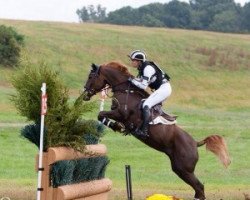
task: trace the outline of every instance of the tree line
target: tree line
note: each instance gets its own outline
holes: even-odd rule
[[[129,6],[107,13],[106,8],[99,5],[95,7],[92,5],[77,10],[76,12],[79,18],[80,22],[84,22],[105,23],[121,25],[131,25],[153,27],[160,27],[177,28],[199,30],[203,30],[223,32],[244,33],[250,31],[250,1],[243,6],[233,1],[235,0],[189,0],[189,3],[176,0],[173,0],[167,3],[153,3],[136,8],[133,8]]]

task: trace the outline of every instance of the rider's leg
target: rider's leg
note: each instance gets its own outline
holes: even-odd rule
[[[140,133],[146,136],[148,136],[148,129],[147,129],[149,121],[150,115],[150,110],[149,106],[145,105],[147,106],[143,106],[142,115],[143,122],[139,130],[140,131],[142,132]]]
[[[148,106],[150,109],[155,105],[162,102],[168,98],[171,94],[172,91],[171,86],[169,82],[162,84],[159,89],[155,90],[145,101],[143,104],[143,107]]]
[[[169,83],[164,83],[159,89],[155,91],[147,98],[143,104],[143,108],[142,115],[143,122],[140,128],[137,132],[138,135],[145,136],[149,136],[148,133],[148,126],[150,115],[150,109],[155,105],[167,99],[170,95],[172,91]]]

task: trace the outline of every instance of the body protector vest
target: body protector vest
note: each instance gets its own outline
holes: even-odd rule
[[[154,62],[150,61],[146,61],[141,64],[143,65],[138,68],[139,72],[138,76],[140,77],[144,76],[143,73],[145,67],[149,65],[153,67],[155,70],[155,74],[151,77],[151,81],[153,77],[157,77],[156,78],[154,82],[150,82],[149,87],[152,89],[156,90],[162,85],[164,81],[168,81],[170,80],[170,76],[166,73],[161,70]]]

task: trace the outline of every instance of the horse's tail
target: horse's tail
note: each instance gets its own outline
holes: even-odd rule
[[[226,142],[225,142],[224,138],[218,135],[213,135],[209,136],[203,140],[199,142],[197,142],[197,147],[199,147],[205,144],[206,144],[206,149],[212,152],[219,158],[223,165],[227,168],[230,163],[231,163],[229,155],[227,148]]]

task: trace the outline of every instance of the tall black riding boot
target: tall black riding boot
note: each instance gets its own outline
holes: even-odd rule
[[[138,136],[142,136],[146,137],[144,136],[148,137],[149,136],[148,133],[148,127],[150,115],[150,110],[148,106],[145,106],[143,109],[142,114],[143,122],[140,128],[140,130],[139,128],[136,132]]]

